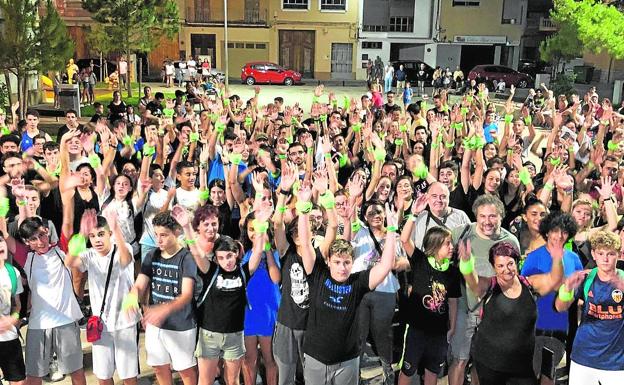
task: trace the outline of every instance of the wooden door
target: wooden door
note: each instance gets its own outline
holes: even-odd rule
[[[314,76],[314,59],[315,31],[305,31],[279,30],[279,44],[280,48],[279,57],[279,64],[285,68],[294,70],[300,72],[305,77],[310,78]]]

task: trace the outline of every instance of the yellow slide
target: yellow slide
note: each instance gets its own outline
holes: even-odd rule
[[[48,87],[52,88],[53,87],[53,83],[52,79],[48,78],[47,76],[41,75],[42,83]]]

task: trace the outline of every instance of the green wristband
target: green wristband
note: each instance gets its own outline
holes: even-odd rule
[[[230,101],[229,99],[225,99],[224,101],[223,99],[223,106],[227,107],[228,106],[230,105]]]
[[[506,114],[504,117],[505,124],[506,123],[511,123],[513,120],[513,115],[509,114]]]
[[[0,197],[0,216],[6,218],[7,215],[9,211],[10,205],[10,203],[9,198],[5,197]]]
[[[230,154],[230,159],[231,163],[235,165],[239,165],[242,161],[242,154],[232,153],[234,154]]]
[[[69,254],[74,256],[78,256],[87,249],[86,245],[87,241],[85,236],[81,234],[74,234],[68,243],[68,248]]]
[[[191,142],[198,142],[200,137],[199,133],[195,132],[191,132],[189,136],[190,143]]]
[[[128,135],[127,135],[123,137],[122,142],[124,145],[125,146],[132,146],[134,142],[132,138]]]
[[[244,122],[245,126],[250,127],[252,125],[253,121],[254,120],[250,117],[246,117]]]
[[[346,166],[348,162],[349,158],[347,154],[345,154],[339,153],[339,159],[338,157],[339,164],[339,168],[342,168]]]
[[[256,219],[254,219],[252,223],[253,225],[254,231],[258,233],[265,233],[268,231],[269,225],[268,221],[260,221]]]
[[[200,200],[207,201],[210,197],[210,192],[207,190],[200,190],[199,195]]]
[[[397,226],[391,225],[392,226],[388,226],[387,229],[388,232],[395,233],[397,232],[398,228]]]
[[[278,158],[281,160],[285,160],[287,157],[287,155],[285,154],[278,154]]]
[[[313,206],[314,205],[310,202],[301,202],[301,201],[296,203],[296,209],[299,215],[303,215],[307,214],[312,210]]]
[[[559,289],[558,292],[558,297],[561,301],[565,302],[569,302],[573,300],[574,298],[574,291],[568,291],[565,286],[565,284],[562,284]]]
[[[351,127],[353,132],[356,133],[360,132],[362,127],[362,124],[360,123],[354,123]]]
[[[154,146],[146,145],[144,145],[143,148],[143,155],[147,157],[151,156],[155,154],[156,150]]]
[[[475,260],[473,255],[471,255],[469,260],[467,262],[463,259],[460,260],[459,267],[460,272],[464,275],[468,275],[472,273],[474,271],[475,265]]]
[[[552,191],[554,188],[553,184],[547,182],[547,183],[544,184],[543,188],[546,190]]]
[[[335,206],[335,198],[332,192],[328,190],[323,194],[319,196],[318,201],[321,206],[327,209],[333,209]]]
[[[373,150],[374,158],[375,160],[380,161],[386,160],[385,159],[387,154],[385,149],[381,148],[375,148],[374,152]]]
[[[400,128],[399,126],[401,132],[407,132],[408,130],[408,126],[406,124],[402,124],[401,126],[400,124]]]
[[[358,221],[356,222],[352,222],[351,225],[351,229],[352,233],[356,233],[360,230],[361,226],[360,222]]]
[[[460,112],[461,110],[461,114],[465,116],[465,114],[466,116],[469,110],[468,107],[461,107]]]
[[[428,167],[423,163],[421,163],[413,170],[413,175],[417,178],[422,180],[426,179],[429,173]]]
[[[168,108],[164,108],[162,112],[165,117],[169,118],[173,117],[175,112],[174,109]]]
[[[129,310],[132,309],[139,309],[138,296],[133,293],[129,293],[124,296],[122,303],[122,309],[124,312]]]
[[[224,132],[226,127],[225,123],[219,121],[215,123],[215,129],[218,133],[222,133]]]
[[[279,206],[275,209],[279,212],[283,214],[284,213],[287,211],[287,207],[285,206]]]
[[[619,145],[618,143],[613,141],[614,140],[609,140],[607,146],[608,150],[611,151],[616,151],[619,149]]]
[[[532,117],[530,116],[528,116],[524,118],[524,121],[526,125],[531,125],[532,123]]]
[[[525,185],[525,186],[530,184],[531,182],[531,176],[527,168],[522,168],[519,172],[519,178],[522,184]]]
[[[404,143],[403,139],[399,138],[397,139],[395,139],[394,144],[398,146],[402,146]]]
[[[94,169],[97,169],[101,164],[101,160],[97,154],[93,153],[88,156],[88,162],[90,166]]]

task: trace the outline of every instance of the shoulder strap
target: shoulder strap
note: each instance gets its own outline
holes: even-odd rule
[[[5,266],[7,270],[10,279],[11,285],[11,295],[12,299],[16,294],[17,290],[17,275],[15,269],[13,265],[7,262],[5,262]]]
[[[217,263],[217,265],[216,270],[212,277],[210,282],[199,301],[197,303],[197,307],[201,306],[205,300],[211,288],[214,284],[220,271],[220,268]]]
[[[102,301],[100,312],[100,319],[102,316],[102,314],[105,307],[106,297],[107,299],[107,293],[109,285],[112,269],[115,256],[117,248],[117,245],[114,245],[110,260],[108,264],[107,274],[103,296]]]
[[[382,251],[379,243],[372,231],[370,227],[367,227],[368,230],[371,238],[374,244],[374,246],[380,258],[382,255]]]
[[[471,308],[469,308],[469,313],[473,312],[481,306],[481,305],[486,303],[489,299],[493,293],[494,288],[498,285],[497,281],[495,276],[494,276],[490,278],[490,284],[486,292],[477,304],[476,304]]]
[[[588,297],[588,294],[594,281],[597,274],[597,268],[593,268],[587,276],[585,280],[583,288],[584,300],[586,301]]]

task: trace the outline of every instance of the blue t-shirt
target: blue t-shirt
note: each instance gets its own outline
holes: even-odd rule
[[[568,312],[559,313],[554,310],[553,305],[556,293],[552,292],[537,299],[538,313],[536,328],[549,331],[554,330],[567,332],[568,326]],[[552,267],[552,259],[545,245],[528,254],[523,266],[521,273],[524,276],[529,276],[537,274],[542,274],[550,272]],[[568,250],[564,250],[563,260],[564,272],[564,276],[568,277],[576,271],[583,269],[579,256],[573,252]]]
[[[30,137],[27,133],[28,132],[24,132],[21,138],[21,140],[20,147],[22,152],[24,152],[31,148],[33,145],[33,138]]]
[[[257,269],[249,280],[247,288],[247,297],[248,305],[245,310],[244,327],[244,332],[245,336],[271,336],[273,332],[281,299],[281,292],[278,284],[273,283],[269,275],[266,257],[273,258],[278,268],[280,267],[278,253],[275,251],[273,255],[264,254]],[[248,262],[251,255],[251,249],[245,253],[242,262],[243,264]]]
[[[413,94],[413,90],[410,88],[405,88],[403,92],[403,101],[405,105],[406,105],[412,102],[411,101]]]
[[[207,183],[209,184],[216,179],[220,179],[225,181],[224,168],[220,154],[216,154],[215,159],[210,162],[209,174]],[[247,165],[242,162],[239,166],[239,174],[247,169]],[[249,183],[251,183],[251,174],[246,177],[249,179]]]
[[[490,143],[494,142],[494,137],[492,134],[492,132],[498,133],[498,125],[496,122],[492,122],[492,123],[484,125],[484,135],[486,143]]]
[[[611,284],[601,281],[596,275],[584,304],[581,321],[575,338],[571,355],[571,359],[578,364],[601,370],[618,371],[624,370],[624,330],[623,311],[624,301],[622,292]],[[584,299],[583,283],[577,291],[577,298]]]

